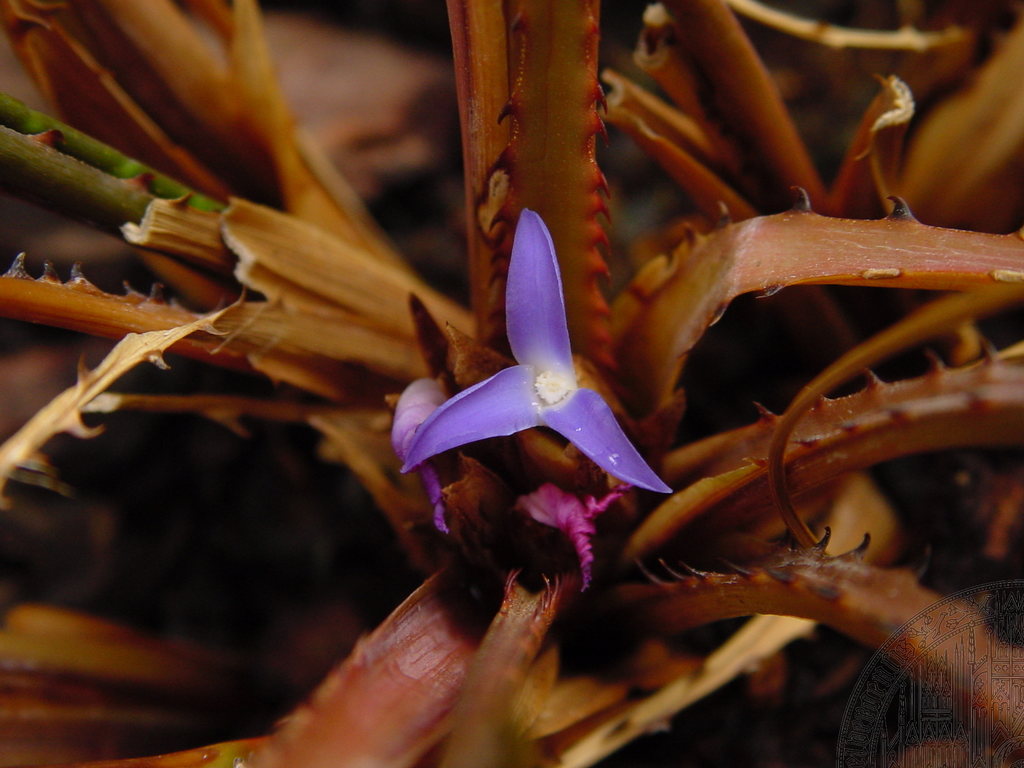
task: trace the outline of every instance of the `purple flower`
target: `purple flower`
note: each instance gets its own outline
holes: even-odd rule
[[[393,449],[400,460],[405,461],[409,447],[418,428],[446,399],[438,383],[434,379],[422,378],[414,381],[405,389],[397,402],[392,426],[391,439]],[[422,482],[434,509],[434,522],[436,527],[443,532],[448,532],[440,482],[437,471],[427,460],[417,468]]]
[[[590,540],[595,532],[594,519],[629,489],[628,485],[618,486],[599,500],[589,495],[582,500],[550,483],[545,483],[532,493],[519,497],[516,506],[526,512],[536,521],[561,530],[569,539],[576,551],[582,577],[582,591],[590,585],[593,556]]]
[[[653,491],[668,493],[672,491],[651,469],[625,435],[607,403],[596,391],[578,386],[571,353],[560,274],[550,234],[539,215],[524,208],[517,225],[508,274],[506,294],[507,334],[517,364],[457,394],[438,408],[418,427],[407,447],[403,473],[417,468],[431,457],[458,446],[491,437],[509,435],[531,427],[546,426],[558,432],[605,471],[624,482]]]

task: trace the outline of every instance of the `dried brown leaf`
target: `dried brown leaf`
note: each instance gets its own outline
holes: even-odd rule
[[[179,201],[155,199],[149,205],[143,218],[139,223],[129,222],[122,226],[122,235],[127,242],[138,247],[150,249],[176,257],[184,262],[221,275],[231,275],[235,259],[223,242],[220,231],[220,214],[197,210]]]
[[[692,59],[693,65],[711,85],[701,92],[708,114],[737,133],[737,151],[765,177],[751,180],[759,193],[755,197],[760,207],[777,205],[791,186],[806,188],[812,200],[823,200],[823,186],[776,87],[763,63],[737,20],[723,0],[665,0],[664,4],[674,19],[674,28],[682,47]]]
[[[166,330],[128,335],[115,346],[99,366],[91,371],[81,369],[78,382],[53,400],[0,447],[0,507],[9,504],[9,500],[2,492],[8,480],[20,470],[46,470],[46,464],[39,452],[44,444],[56,434],[67,432],[84,439],[98,434],[99,428],[86,426],[81,419],[82,410],[94,398],[106,390],[122,375],[142,362],[164,365],[161,354],[167,348],[197,331],[213,332],[213,325],[221,313],[215,313],[182,326]]]
[[[856,134],[849,147],[835,182],[829,192],[827,208],[831,213],[857,218],[876,216],[882,214],[884,201],[898,189],[900,172],[902,168],[903,138],[916,109],[910,87],[896,76],[880,79],[882,90],[867,108]]]
[[[617,73],[606,70],[601,77],[611,89],[607,97],[608,121],[625,132],[671,176],[693,199],[698,209],[713,223],[722,217],[723,211],[736,220],[746,219],[756,215],[756,210],[724,177],[723,171],[732,163],[732,158],[723,156],[723,152],[713,145],[699,125],[688,121],[682,113],[672,114],[671,109]]]
[[[465,310],[406,271],[381,261],[372,254],[296,217],[242,200],[235,200],[222,215],[224,240],[240,259],[235,272],[239,281],[287,307],[302,311],[326,307],[349,312],[365,319],[375,328],[412,341],[415,336],[408,308],[409,295],[417,295],[437,319],[465,330],[471,327],[471,319]]]
[[[910,144],[900,194],[906,197],[924,219],[931,223],[997,232],[1003,232],[1019,227],[1024,216],[1024,189],[1020,183],[1019,169],[1024,146],[1024,92],[1019,86],[1020,71],[1024,71],[1024,17],[1020,17],[1013,28],[1001,41],[995,52],[961,90],[940,103],[923,118]]]
[[[363,249],[377,259],[398,268],[405,268],[405,264],[373,223],[360,200],[341,177],[310,143],[300,139],[292,116],[277,82],[276,74],[265,39],[262,17],[256,0],[237,0],[233,5],[233,34],[230,47],[230,82],[244,109],[246,128],[255,135],[272,162],[284,206],[289,212],[330,232],[354,248]]]

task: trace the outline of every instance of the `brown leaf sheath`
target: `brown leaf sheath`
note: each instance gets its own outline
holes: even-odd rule
[[[1020,226],[1024,211],[1024,195],[1020,181],[1020,159],[1024,150],[1024,92],[1019,86],[1019,76],[1024,66],[1024,18],[1017,17],[1015,24],[999,41],[994,53],[970,78],[966,78],[962,88],[939,103],[920,122],[909,145],[900,191],[921,214],[924,220],[945,225],[999,232]]]
[[[442,576],[433,576],[389,616],[375,631],[359,643],[351,655],[326,679],[309,702],[286,719],[277,733],[245,763],[253,768],[342,768],[371,765],[381,768],[403,768],[413,765],[447,730],[447,717],[455,705],[480,641],[480,632],[452,607],[456,604]]]
[[[602,194],[606,183],[595,162],[595,137],[603,129],[596,107],[602,97],[597,78],[597,55],[599,7],[597,0],[552,3],[547,0],[512,0],[509,4],[511,97],[507,108],[512,139],[502,161],[511,177],[511,199],[506,215],[512,222],[524,206],[537,211],[548,225],[559,257],[570,333],[575,351],[608,368],[613,363],[608,351],[608,308],[597,281],[608,272],[598,247],[607,240],[597,217],[607,211]]]
[[[473,661],[455,715],[452,730],[440,768],[474,768],[485,765],[501,768],[534,765],[536,756],[529,760],[530,747],[519,706],[530,670],[555,617],[564,584],[557,583],[533,594],[516,583],[514,573],[508,580],[501,608],[488,630]]]
[[[1024,280],[1024,241],[1016,233],[1002,236],[925,226],[914,219],[899,205],[891,216],[877,220],[832,219],[799,209],[729,225],[679,248],[673,256],[651,260],[617,299],[613,308],[614,347],[632,407],[636,413],[648,413],[669,396],[686,354],[737,295],[753,291],[773,291],[794,284],[824,284],[952,290]]]
[[[503,231],[494,218],[504,208],[508,187],[508,171],[496,165],[509,140],[509,123],[501,119],[509,94],[507,35],[503,0],[447,0],[452,41],[461,130],[466,202],[466,221],[471,298],[475,319],[477,339],[486,344],[502,346],[505,332],[503,291],[509,251],[502,251]]]
[[[868,107],[849,146],[825,204],[825,210],[833,214],[856,218],[866,218],[878,216],[884,212],[884,199],[898,190],[898,173],[902,162],[903,139],[915,111],[914,99],[908,86],[895,75],[879,79],[882,89]]]
[[[887,384],[874,380],[866,389],[848,397],[820,400],[797,425],[784,460],[791,494],[798,499],[841,474],[909,454],[953,447],[1020,445],[1024,440],[1024,367],[997,361],[960,369],[937,368],[917,379]],[[778,523],[768,488],[767,453],[777,418],[767,417],[756,425],[731,432],[735,443],[730,445],[721,436],[676,452],[665,461],[672,476],[704,476],[662,503],[635,531],[620,560],[625,565],[671,545],[685,528],[685,540],[706,543],[725,533],[762,528],[766,522]]]

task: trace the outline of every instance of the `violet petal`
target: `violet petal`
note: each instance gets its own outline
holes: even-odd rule
[[[518,362],[534,366],[540,371],[556,371],[570,375],[575,379],[559,268],[551,236],[541,217],[531,210],[525,209],[521,212],[515,234],[507,279],[506,296],[507,335],[512,352]]]
[[[543,409],[541,417],[546,425],[558,432],[572,443],[584,454],[612,476],[638,487],[668,494],[672,490],[656,474],[640,455],[622,430],[610,408],[598,393],[590,389],[580,388],[558,405]]]
[[[461,445],[491,437],[508,435],[541,424],[534,401],[532,372],[524,366],[516,366],[500,371],[492,377],[469,388],[447,401],[430,415],[416,431],[407,453],[402,471],[406,473],[433,456]]]
[[[434,510],[433,522],[438,530],[444,533],[449,532],[445,517],[446,510],[444,504],[443,495],[439,475],[433,464],[428,461],[421,464],[418,469],[423,486],[430,500]]]
[[[391,435],[392,446],[397,456],[403,461],[417,429],[446,399],[444,393],[436,380],[429,378],[422,378],[414,381],[403,391],[396,405]]]

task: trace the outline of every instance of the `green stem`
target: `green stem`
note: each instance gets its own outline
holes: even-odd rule
[[[55,149],[36,139],[0,125],[0,185],[15,196],[31,200],[65,215],[86,220],[102,228],[116,233],[124,222],[140,222],[153,196]]]
[[[27,137],[51,131],[57,132],[47,144],[58,152],[76,159],[118,180],[142,179],[149,195],[167,199],[185,198],[190,206],[200,210],[217,211],[225,209],[224,203],[197,193],[184,185],[156,171],[142,163],[52,117],[29,108],[9,95],[0,93],[0,125]],[[43,197],[30,187],[27,192],[36,199]],[[69,180],[80,177],[77,173],[63,174]],[[8,150],[5,141],[5,171]],[[58,200],[64,200],[68,195],[60,194]],[[43,142],[33,141],[36,145],[43,146]],[[9,186],[6,175],[3,184]],[[131,221],[141,220],[141,215]],[[122,219],[117,226],[128,220]],[[55,161],[49,161],[51,167]]]

